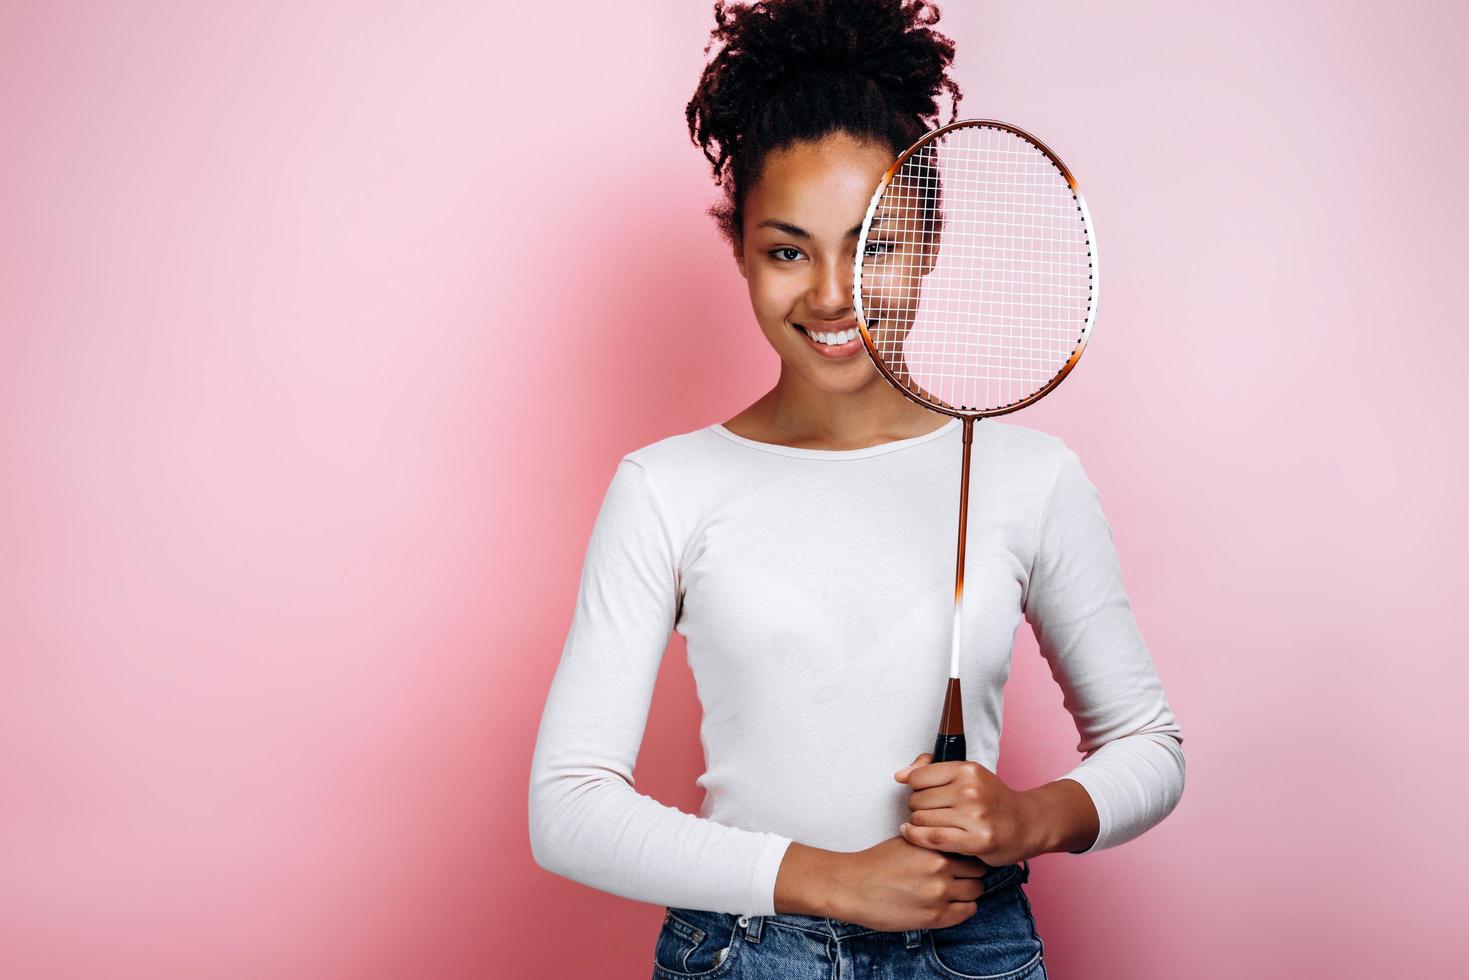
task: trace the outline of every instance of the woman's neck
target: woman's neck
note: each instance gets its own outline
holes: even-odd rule
[[[949,417],[929,410],[906,398],[876,375],[868,386],[850,393],[832,393],[791,382],[783,370],[781,379],[770,391],[723,425],[735,434],[752,440],[797,448],[839,450],[866,448],[892,441],[925,435],[947,423]]]

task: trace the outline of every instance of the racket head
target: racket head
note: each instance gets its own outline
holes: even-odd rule
[[[1073,174],[1050,148],[1022,129],[996,120],[970,118],[931,131],[902,153],[880,179],[861,226],[853,275],[854,310],[864,345],[878,370],[899,391],[928,408],[959,417],[986,417],[1014,412],[1048,394],[1070,373],[1085,349],[1095,320],[1099,279],[1095,236],[1091,219]]]

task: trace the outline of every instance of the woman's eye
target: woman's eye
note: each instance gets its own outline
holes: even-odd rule
[[[865,244],[864,249],[864,256],[871,256],[887,254],[893,251],[894,247],[892,243],[868,240]]]
[[[787,246],[777,248],[771,251],[771,256],[779,261],[786,262],[794,261],[800,258],[801,254],[799,250],[792,247]]]

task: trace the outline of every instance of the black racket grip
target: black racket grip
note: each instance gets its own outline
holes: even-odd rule
[[[966,761],[966,743],[964,734],[946,734],[940,733],[936,739],[933,755],[933,763],[952,761]]]
[[[966,761],[966,740],[963,734],[952,735],[940,733],[936,739],[933,755],[933,762]],[[955,858],[972,858],[974,855],[966,855],[952,852],[939,852]]]

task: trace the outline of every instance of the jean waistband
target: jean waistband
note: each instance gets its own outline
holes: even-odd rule
[[[790,913],[777,913],[766,916],[731,916],[744,931],[746,940],[758,943],[765,925],[772,923],[809,932],[824,937],[845,938],[879,931],[868,927],[836,918]],[[1024,882],[1029,879],[1028,859],[1019,863],[991,868],[981,879],[986,892],[1014,881]],[[914,946],[923,930],[903,930],[910,946]]]

